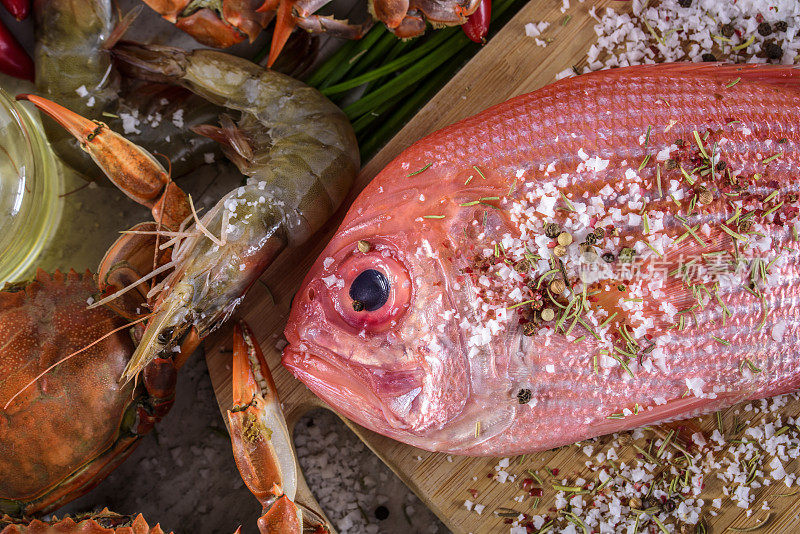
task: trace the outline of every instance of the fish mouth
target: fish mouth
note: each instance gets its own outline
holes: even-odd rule
[[[411,412],[415,400],[422,395],[424,374],[421,369],[399,370],[389,370],[348,362],[322,347],[316,347],[312,352],[301,343],[288,345],[283,351],[282,364],[314,393],[341,414],[363,426],[396,439],[402,436],[407,442],[409,433],[413,431],[414,416]]]

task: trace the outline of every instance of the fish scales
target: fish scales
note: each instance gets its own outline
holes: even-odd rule
[[[565,80],[511,100],[434,133],[408,148],[382,171],[354,202],[340,229],[312,269],[295,299],[287,330],[283,364],[314,391],[351,419],[380,433],[426,449],[473,455],[512,455],[541,450],[624,429],[701,414],[746,400],[788,392],[800,386],[797,229],[800,156],[800,71],[791,67],[688,65],[676,64],[615,69]],[[553,222],[571,236],[561,245],[546,229]],[[357,310],[362,294],[372,309]]]

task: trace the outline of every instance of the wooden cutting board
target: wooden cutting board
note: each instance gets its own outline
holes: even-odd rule
[[[606,0],[579,2],[573,0],[571,9],[561,14],[561,0],[532,0],[418,114],[362,170],[350,200],[393,158],[414,141],[438,129],[514,96],[534,90],[554,81],[556,74],[573,66],[582,68],[587,50],[595,39],[594,20],[589,13],[591,6],[601,11],[610,6],[619,11],[630,10],[628,2]],[[506,524],[491,512],[500,507],[552,516],[554,491],[547,486],[537,510],[532,509],[530,497],[521,504],[511,500],[522,493],[517,482],[501,484],[486,477],[498,463],[497,459],[457,457],[427,452],[388,439],[345,420],[349,427],[456,533],[508,532]],[[284,253],[253,288],[239,310],[239,315],[248,321],[261,343],[272,370],[290,427],[308,410],[325,405],[280,365],[280,351],[276,346],[281,339],[292,297],[310,267],[337,228],[344,210],[307,246]],[[587,459],[576,446],[558,449],[513,460],[508,472],[522,475],[528,468],[544,472],[544,467],[559,469],[561,477],[595,479],[583,464]],[[224,412],[231,404],[230,377],[230,328],[224,328],[206,341],[206,356],[217,397]],[[792,493],[782,485],[776,484],[757,492],[755,510],[767,499],[774,514],[772,521],[758,532],[792,532],[800,528],[798,497],[774,497],[780,493]],[[743,510],[724,499],[725,503],[717,518],[706,516],[711,532],[724,532],[729,526],[749,527],[764,519],[767,513],[760,510],[747,519]],[[546,48],[539,46],[525,32],[525,23],[543,21],[552,23],[542,38],[553,39]],[[703,496],[708,500],[722,496],[716,480],[708,478]],[[468,499],[487,506],[482,516],[467,510],[462,504]],[[316,505],[303,482],[298,498],[304,503]],[[704,423],[694,422],[710,434],[716,424],[713,417],[706,417]],[[786,407],[786,415],[800,415],[800,401]],[[636,452],[629,446],[616,449],[621,459]],[[607,438],[595,444],[595,455],[611,442]],[[787,472],[797,472],[796,461],[786,465]],[[729,426],[734,416],[728,412],[723,419]],[[467,489],[477,489],[479,498],[472,498]]]

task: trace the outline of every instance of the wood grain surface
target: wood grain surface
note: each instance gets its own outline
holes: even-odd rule
[[[349,202],[392,159],[413,142],[438,129],[514,96],[534,90],[554,81],[556,74],[573,66],[582,67],[587,50],[596,38],[589,10],[595,6],[599,11],[609,6],[619,11],[630,11],[629,2],[606,0],[574,4],[567,12],[570,17],[564,26],[560,0],[532,0],[363,168]],[[491,512],[500,506],[535,514],[553,515],[554,491],[546,489],[537,510],[531,509],[531,499],[518,503],[511,499],[521,494],[518,483],[501,484],[487,477],[498,463],[498,459],[458,457],[426,452],[385,438],[345,420],[349,427],[456,533],[508,532],[508,526]],[[340,212],[306,247],[285,252],[251,291],[239,310],[254,330],[270,363],[290,427],[308,410],[325,405],[280,365],[280,344],[292,297],[307,271],[337,228],[344,211]],[[508,472],[522,475],[528,469],[558,468],[562,477],[595,479],[584,464],[588,458],[576,447],[571,446],[512,460]],[[756,491],[755,510],[767,499],[774,517],[759,533],[800,532],[798,497],[776,497],[780,493],[792,493],[780,483]],[[217,396],[223,410],[230,406],[230,329],[224,328],[206,341],[206,356]],[[750,527],[765,519],[767,512],[757,511],[749,518],[727,498],[717,517],[706,516],[710,532],[724,532],[730,527]],[[551,22],[545,37],[553,39],[546,47],[538,46],[525,32],[525,23],[543,21]],[[722,496],[718,480],[708,476],[702,497],[707,500]],[[482,515],[467,510],[463,505],[466,498],[487,505]],[[710,434],[717,425],[713,416],[693,423]],[[611,438],[603,438],[594,444],[595,455],[611,444]],[[800,415],[800,401],[785,407],[785,414],[795,416]],[[624,446],[616,450],[622,460],[636,453],[631,446]],[[298,498],[309,505],[314,501],[304,486]],[[723,421],[731,425],[733,408],[723,415]],[[793,461],[785,466],[788,472],[797,472],[797,463]],[[466,489],[477,489],[479,497],[474,499]]]

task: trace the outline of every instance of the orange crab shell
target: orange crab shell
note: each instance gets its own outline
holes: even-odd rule
[[[248,38],[251,43],[275,16],[275,12],[257,12],[256,10],[263,4],[263,0],[215,0],[212,6],[192,9],[192,0],[144,0],[146,4],[180,29],[191,35],[200,43],[217,48],[227,48]],[[209,1],[202,4],[208,5]]]
[[[126,534],[165,534],[158,524],[151,528],[141,514],[132,519],[128,516],[122,516],[105,509],[100,512],[84,517],[75,519],[67,517],[63,519],[46,522],[35,520],[27,524],[7,516],[0,518],[0,527],[4,527],[0,534]]]
[[[117,382],[135,347],[127,329],[120,330],[56,367],[26,389],[3,411],[2,406],[37,375],[65,356],[85,347],[126,322],[106,307],[87,309],[87,300],[99,291],[90,273],[48,274],[40,270],[33,282],[8,286],[0,290],[0,338],[4,341],[0,355],[0,474],[0,511],[19,517],[50,511],[91,489],[131,453],[140,435],[150,430],[152,426],[171,406],[174,369],[160,383],[166,386],[160,395],[165,402],[155,402],[143,386],[122,385]]]

